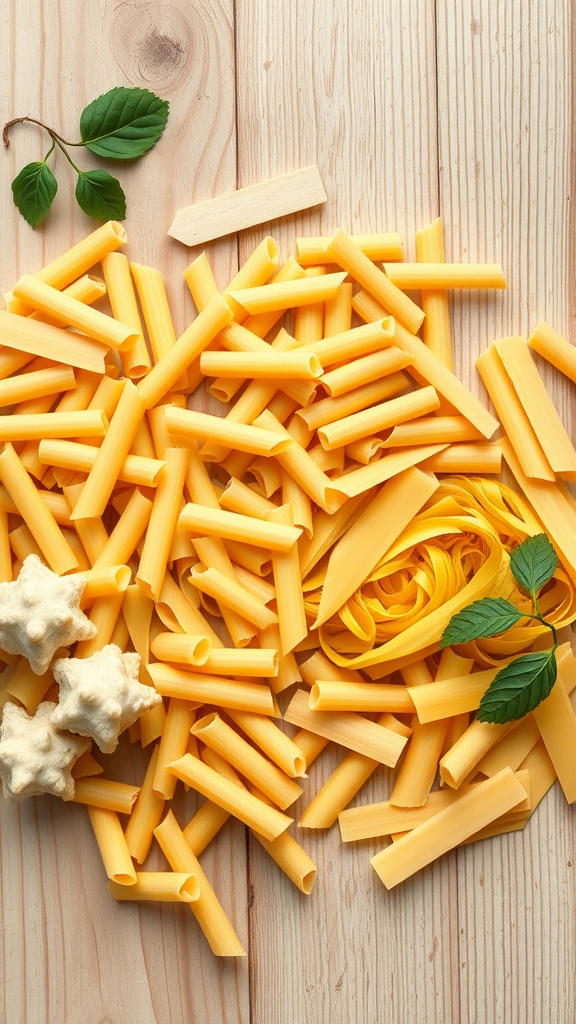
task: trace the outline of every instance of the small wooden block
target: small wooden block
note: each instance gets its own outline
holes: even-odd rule
[[[272,178],[266,181],[180,209],[176,214],[168,234],[190,247],[306,209],[312,206],[325,202],[327,198],[317,167],[313,165],[302,169]]]

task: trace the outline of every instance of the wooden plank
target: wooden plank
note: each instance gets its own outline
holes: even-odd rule
[[[569,261],[571,109],[570,78],[575,43],[569,3],[546,0],[525,4],[452,0],[438,5],[438,117],[441,211],[446,228],[446,259],[501,261],[508,283],[507,292],[452,297],[457,369],[464,381],[482,393],[472,360],[496,338],[530,333],[540,317],[561,333],[569,331]],[[572,834],[572,811],[562,802],[556,787],[522,833],[499,837],[458,853],[458,918],[460,939],[461,989],[459,1019],[485,1024],[498,1020],[531,1024],[546,1020],[569,1021],[573,1016],[575,963],[572,938],[566,929],[576,910],[566,837]],[[573,423],[573,390],[561,381],[560,374],[539,361],[550,393],[568,431]]]
[[[326,201],[326,196],[317,167],[313,166],[297,169],[275,177],[178,210],[168,232],[170,236],[189,246],[198,245],[282,217],[310,208]]]
[[[385,0],[377,4],[324,3],[283,5],[281,18],[276,4],[255,0],[237,7],[239,185],[287,168],[316,161],[329,198],[323,207],[268,226],[285,257],[293,249],[295,236],[328,235],[340,226],[348,233],[399,231],[404,241],[406,259],[415,258],[415,231],[438,215],[437,200],[434,15],[435,3],[428,0]],[[294,891],[255,843],[250,843],[250,883],[254,901],[250,918],[252,1024],[268,1024],[273,1006],[275,1024],[317,1020],[340,1024],[400,1024],[406,1021],[458,1021],[458,926],[447,908],[457,905],[455,859],[452,854],[395,893],[386,893],[369,866],[369,856],[379,850],[378,844],[351,844],[343,851],[336,827],[318,835],[300,829],[295,835],[319,866],[315,886],[309,899]],[[305,793],[313,795],[341,757],[328,748],[312,768]],[[381,768],[362,790],[361,800],[384,799],[391,783]],[[246,233],[239,247],[243,260],[260,239],[260,231]]]
[[[127,194],[128,255],[136,261],[158,267],[163,272],[177,332],[181,333],[195,313],[182,273],[191,256],[165,234],[176,208],[193,197],[236,188],[233,0],[172,0],[169,6],[137,1],[127,4],[76,5],[69,0],[48,0],[42,5],[4,5],[6,29],[0,42],[3,76],[3,109],[6,117],[27,114],[40,117],[70,140],[77,138],[81,107],[109,88],[122,84],[149,88],[171,100],[169,126],[159,145],[139,161],[112,166]],[[0,960],[4,965],[0,1015],[1,1024],[123,1020],[124,1024],[189,1024],[193,1020],[248,1024],[248,960],[227,962],[214,958],[188,908],[121,906],[110,899],[85,810],[49,799],[30,800],[19,809],[0,802]],[[2,189],[5,224],[0,236],[1,291],[7,290],[22,272],[33,272],[96,226],[74,204],[72,172],[59,153],[56,168],[60,191],[43,228],[32,231],[9,202],[9,183],[26,160],[40,159],[49,147],[34,126],[16,126],[9,150],[2,153]],[[246,948],[248,941],[246,909],[246,847],[243,828],[228,826],[202,857],[202,863]],[[224,285],[238,268],[234,239],[211,254],[215,273]],[[135,781],[150,752],[131,765],[132,751],[115,761],[119,777]],[[98,165],[90,155],[75,149],[74,158],[84,168]],[[151,862],[165,865],[158,851]]]

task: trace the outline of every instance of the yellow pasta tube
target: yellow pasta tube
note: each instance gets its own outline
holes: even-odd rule
[[[51,466],[59,466],[88,474],[94,466],[100,449],[87,444],[57,439],[45,439],[40,442],[39,449],[39,455],[41,462]],[[145,458],[133,455],[126,455],[119,469],[118,480],[144,487],[157,487],[159,477],[165,466],[165,462],[155,459]]]
[[[354,710],[363,713],[386,712],[401,714],[414,713],[414,702],[408,687],[393,683],[375,683],[349,682],[342,680],[325,680],[317,678],[312,686],[309,698],[309,705],[313,710],[326,711]]]
[[[167,572],[165,576],[159,600],[155,604],[156,611],[160,619],[165,626],[173,631],[194,633],[208,636],[214,646],[224,646],[219,637],[210,626],[199,610],[190,603],[184,595],[182,591]]]
[[[86,582],[81,598],[81,607],[85,607],[96,598],[125,593],[131,578],[131,569],[123,563],[99,568],[84,569],[77,575],[82,577]],[[69,574],[74,579],[75,574]]]
[[[197,857],[201,854],[230,818],[230,813],[210,800],[204,800],[196,812],[185,827],[183,831],[184,836],[190,848]]]
[[[378,353],[383,349],[394,345],[394,321],[389,317],[382,317],[377,320],[310,343],[306,347],[306,351],[316,354],[323,367],[350,360],[355,360],[368,354]]]
[[[441,360],[418,338],[405,329],[400,323],[396,323],[392,341],[408,355],[416,371],[446,399],[456,411],[467,417],[485,437],[490,438],[498,428],[499,424],[480,401],[474,397],[471,393]],[[360,292],[353,297],[353,308],[365,320],[376,320],[384,314],[382,308],[365,292]]]
[[[126,843],[131,856],[141,865],[146,859],[153,839],[154,830],[159,823],[163,813],[165,802],[163,798],[154,792],[153,784],[159,756],[159,743],[152,752],[140,792],[125,831]]]
[[[192,873],[164,872],[139,872],[136,876],[136,883],[128,887],[112,880],[108,882],[108,891],[117,901],[126,901],[130,900],[162,902],[183,902],[191,904],[198,900],[199,890],[197,878]]]
[[[338,289],[334,296],[324,303],[324,336],[329,337],[350,330],[352,321],[352,303],[353,283],[345,281]]]
[[[402,531],[437,488],[438,481],[415,468],[406,470],[386,483],[349,528],[346,533],[332,550],[328,564],[316,620],[312,628],[322,625],[340,608],[366,579],[384,553],[400,535]],[[395,510],[391,516],[389,509]]]
[[[299,344],[305,346],[308,342],[317,340],[323,337],[324,331],[324,302],[319,302],[297,307],[294,316],[294,335]],[[325,273],[324,267],[313,267],[305,271],[305,277],[319,276]]]
[[[286,654],[293,650],[306,636],[308,631],[301,584],[301,572],[297,545],[293,545],[289,552],[272,552],[272,564],[277,605],[281,646],[281,653]],[[290,526],[292,522],[289,506],[284,505],[268,514],[269,522]]]
[[[73,366],[97,373],[103,373],[105,368],[104,359],[106,348],[100,343],[73,333],[61,328],[9,312],[0,311],[0,345],[29,353],[69,366]]]
[[[194,586],[201,591],[245,617],[260,629],[278,620],[278,616],[263,603],[248,592],[244,586],[229,579],[217,569],[213,567],[209,568],[194,566],[191,572],[191,580]]]
[[[188,503],[180,514],[179,525],[196,535],[235,540],[277,551],[288,551],[303,532],[298,528],[262,521],[251,517],[212,508],[208,508],[194,503]]]
[[[322,373],[322,367],[316,355],[305,351],[279,352],[271,348],[266,352],[245,353],[241,352],[205,351],[200,355],[200,366],[203,373],[208,376],[226,375],[231,378],[238,377],[282,381],[288,379],[309,381],[318,379]]]
[[[8,536],[10,545],[18,562],[21,563],[32,553],[42,559],[42,552],[29,529],[25,524],[21,524],[20,526],[10,532]]]
[[[227,482],[220,496],[219,501],[222,508],[261,519],[266,519],[269,511],[276,507],[274,503],[254,489],[235,477],[231,477]]]
[[[20,657],[17,661],[13,671],[6,685],[5,692],[12,696],[24,706],[29,715],[33,715],[37,709],[39,703],[43,700],[54,681],[53,673],[49,670],[41,675],[33,673],[26,658]],[[59,654],[64,655],[64,650],[62,650]]]
[[[309,303],[315,303],[332,297],[341,283],[345,280],[346,273],[335,273],[314,277],[305,277],[295,280],[265,284],[251,288],[229,290],[229,296],[250,314],[259,314],[281,310]]]
[[[524,760],[540,738],[540,732],[531,713],[523,719],[516,723],[510,733],[506,735],[502,741],[494,745],[491,749],[478,763],[476,767],[478,772],[488,777],[499,771],[508,764],[515,771]]]
[[[422,337],[424,342],[450,370],[454,369],[450,315],[448,296],[445,289],[423,288],[421,296],[421,301],[425,316],[422,328]],[[430,226],[416,233],[416,254],[419,263],[445,263],[443,226],[441,218],[436,218]]]
[[[302,788],[292,779],[251,745],[224,721],[216,712],[202,718],[193,725],[191,731],[194,735],[236,768],[242,776],[250,780],[278,807],[283,811],[302,795]]]
[[[430,454],[423,462],[422,468],[428,471],[437,473],[477,475],[499,474],[501,470],[502,451],[500,445],[489,442],[468,443],[461,443],[444,446],[434,454]]]
[[[327,512],[335,512],[346,500],[345,496],[331,483],[330,479],[317,465],[306,450],[292,438],[290,433],[280,423],[268,408],[256,419],[255,424],[291,440],[291,444],[283,451],[277,454],[276,458],[282,469],[294,479],[309,497]],[[286,526],[281,527],[277,529],[297,529]],[[286,548],[271,548],[271,550],[289,550]],[[298,528],[299,535],[303,532]]]
[[[284,715],[285,720],[300,727],[319,734],[339,744],[389,766],[395,766],[407,742],[406,738],[357,714],[344,712],[338,713],[331,713],[314,711],[309,708],[307,694],[304,690],[297,690]]]
[[[343,759],[303,812],[299,825],[306,828],[317,829],[331,828],[341,811],[346,807],[379,765],[379,762],[355,752],[350,752]],[[406,727],[402,728],[399,723],[392,715],[385,713],[379,717],[377,724],[392,729],[402,735],[409,736],[411,730]]]
[[[47,563],[55,573],[61,575],[78,568],[78,561],[55,520],[20,461],[11,444],[6,444],[0,456],[0,481],[4,484],[18,511],[33,534]]]
[[[205,413],[169,407],[166,411],[166,425],[172,436],[196,439],[197,438],[224,445],[229,448],[250,453],[259,456],[269,456],[276,455],[285,450],[291,443],[291,439],[279,437],[277,433],[251,425],[235,422]]]
[[[210,642],[208,637],[176,633],[158,633],[151,642],[151,652],[158,660],[179,662],[195,666],[203,666],[207,659],[210,651]]]
[[[446,788],[431,792],[423,806],[413,807],[402,807],[393,805],[390,801],[381,802],[345,809],[338,815],[342,842],[350,842],[410,831],[444,809],[454,805],[466,794],[474,790],[480,783],[475,782],[464,786],[457,791]],[[524,799],[515,807],[519,808],[531,803],[526,797],[529,786],[529,771],[515,773],[525,790]]]
[[[497,817],[505,813],[525,798],[525,790],[509,767],[471,790],[460,799],[411,831],[370,860],[379,877],[387,888],[392,888],[491,822]]]
[[[180,376],[230,320],[232,315],[230,308],[219,293],[198,316],[182,335],[162,356],[147,376],[139,382],[138,387],[147,409],[156,405],[175,384]]]
[[[60,289],[64,288],[99,262],[106,253],[117,249],[128,241],[124,227],[117,221],[108,221],[35,274],[36,279]],[[24,316],[31,312],[30,307],[7,296],[7,307],[12,312]]]
[[[153,505],[139,490],[135,488],[124,510],[106,543],[95,559],[93,568],[100,569],[108,566],[127,563],[134,552],[149,522]]]
[[[110,422],[109,428],[100,448],[79,499],[72,513],[73,520],[98,516],[103,514],[125,459],[128,454],[139,424],[145,412],[145,407],[142,397],[131,381],[126,381],[122,395]]]
[[[131,262],[130,268],[142,310],[155,364],[172,348],[176,338],[162,274],[155,268]]]
[[[86,804],[90,806],[112,811],[118,813],[130,814],[141,788],[111,780],[98,778],[81,778],[76,781],[75,786],[74,802]]]
[[[291,778],[305,776],[306,762],[303,754],[294,741],[277,727],[273,721],[257,713],[239,710],[229,710],[228,716],[277,766]]]
[[[158,757],[152,787],[155,794],[165,800],[171,800],[174,795],[177,782],[175,775],[167,770],[166,765],[186,754],[191,727],[196,719],[196,711],[188,701],[184,701],[177,698],[171,698],[168,703],[164,728],[160,741]]]
[[[211,651],[202,666],[202,672],[207,674],[242,676],[271,677],[277,675],[278,665],[278,654],[275,648],[250,648],[240,649],[220,647]]]
[[[393,344],[381,351],[374,352],[337,367],[322,375],[321,382],[330,396],[335,398],[363,385],[379,379],[383,376],[394,373],[410,365],[410,358]]]
[[[93,638],[81,641],[76,645],[75,658],[86,658],[110,643],[121,611],[124,593],[120,592],[103,598],[95,598],[90,609],[89,619],[96,627],[96,633]]]
[[[314,430],[363,410],[376,403],[390,399],[406,390],[409,385],[408,379],[402,372],[398,371],[349,391],[335,398],[325,398],[313,403],[308,407],[297,410],[295,421],[302,420],[310,430]]]
[[[132,887],[136,882],[136,874],[117,813],[111,810],[89,805],[88,812],[90,820],[108,878],[125,887]]]
[[[576,717],[561,676],[559,676],[549,696],[533,711],[534,719],[553,765],[567,802],[572,804],[576,799],[576,773],[573,754],[576,737]]]
[[[134,345],[128,351],[122,350],[120,356],[125,376],[132,380],[139,379],[151,369],[151,360],[144,337],[128,260],[123,253],[113,252],[105,255],[101,262],[113,316],[122,323],[130,325],[137,335]]]
[[[179,515],[185,477],[188,464],[188,450],[179,448],[167,448],[164,457],[167,466],[160,477],[154,499],[136,578],[137,583],[146,595],[155,599],[159,597],[162,586],[171,545]]]
[[[418,445],[425,443],[447,443],[482,440],[482,434],[463,416],[448,416],[434,415],[405,422],[394,427],[382,443],[385,448]]]
[[[221,707],[248,711],[263,715],[271,716],[274,712],[273,700],[268,686],[247,682],[178,669],[170,665],[159,663],[152,663],[147,667],[157,692],[164,696],[172,697],[200,704],[208,703]]]
[[[576,478],[576,452],[537,369],[527,344],[523,338],[513,337],[494,342],[496,350],[523,410],[528,418],[546,459],[554,472],[562,474],[571,479]]]
[[[177,823],[171,810],[155,830],[155,836],[173,871],[190,873],[196,880],[198,885],[198,899],[191,903],[191,908],[214,954],[218,956],[245,956],[245,951],[234,929],[215,894],[201,866]]]
[[[369,435],[435,410],[439,407],[440,401],[434,387],[428,386],[344,417],[318,428],[318,436],[323,447],[329,450],[335,447],[342,446]]]
[[[440,774],[442,781],[453,788],[457,788],[469,775],[481,759],[493,745],[499,741],[511,730],[513,723],[501,725],[474,720],[466,731],[440,760]]]
[[[249,793],[243,791],[196,758],[189,754],[185,755],[169,766],[176,776],[239,819],[269,840],[274,839],[288,828],[292,821],[290,817],[275,808],[267,805]]]
[[[104,436],[107,426],[107,419],[102,411],[94,410],[75,412],[52,412],[33,414],[8,415],[0,417],[0,442],[48,438],[85,437]]]
[[[8,532],[8,516],[6,511],[2,510],[0,513],[0,581],[5,582],[9,582],[13,580],[12,565]]]
[[[139,335],[131,326],[126,325],[59,290],[29,275],[24,275],[14,287],[13,292],[15,297],[43,313],[53,316],[63,324],[75,328],[94,340],[110,348],[128,350],[133,347]]]
[[[387,481],[414,466],[419,466],[423,472],[434,472],[435,459],[442,454],[445,446],[438,444],[407,447],[375,459],[356,469],[349,469],[343,474],[332,478],[335,486],[350,497],[361,496],[367,491]]]
[[[540,320],[529,337],[528,344],[531,348],[550,363],[571,380],[576,382],[576,350],[574,346],[555,331],[544,321]]]
[[[416,712],[421,723],[428,723],[477,709],[483,696],[495,677],[497,669],[491,669],[450,678],[439,679],[425,687],[409,687],[409,693],[416,708]]]
[[[81,277],[72,283],[63,290],[64,294],[86,304],[90,305],[105,295],[107,290],[105,283],[102,279],[88,274],[86,274]],[[38,320],[60,326],[60,321],[48,314],[41,313],[37,310],[29,314],[29,319]]]
[[[32,400],[43,396],[52,395],[75,388],[76,382],[74,371],[70,366],[62,365],[35,370],[0,381],[0,408]]]
[[[338,230],[327,247],[326,252],[329,258],[347,271],[392,315],[409,331],[416,333],[425,317],[423,311],[390,280],[362,251],[342,230]]]
[[[184,270],[184,276],[196,307],[199,312],[203,309],[219,290],[207,257],[204,251]]]
[[[349,236],[355,245],[361,250],[368,259],[374,262],[381,262],[387,260],[403,260],[403,251],[401,239],[399,233],[372,233],[370,234],[357,234]],[[303,267],[330,262],[326,250],[332,240],[330,236],[319,236],[315,237],[297,237],[296,242],[296,256],[299,262]]]
[[[390,281],[402,290],[425,289],[503,289],[507,287],[501,266],[497,264],[434,263],[429,261],[418,263],[401,262],[397,263],[385,263],[384,270]]]

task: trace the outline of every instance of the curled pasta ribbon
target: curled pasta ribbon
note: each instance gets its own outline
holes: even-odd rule
[[[532,609],[530,598],[519,589],[509,567],[510,551],[527,537],[543,531],[542,525],[522,498],[503,483],[482,478],[446,477],[432,498],[408,526],[361,586],[319,630],[319,640],[326,655],[338,666],[360,669],[383,665],[383,675],[437,651],[442,634],[451,617],[472,602],[488,596],[505,598],[530,615]],[[482,665],[497,665],[530,647],[548,628],[528,619],[499,636],[459,646],[458,652]],[[576,619],[576,586],[560,564],[539,599],[542,614],[559,629]],[[324,561],[304,584],[307,614],[316,614],[327,567]]]

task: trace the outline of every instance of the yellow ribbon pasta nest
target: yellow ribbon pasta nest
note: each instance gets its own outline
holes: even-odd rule
[[[327,656],[338,666],[367,670],[374,679],[437,651],[443,631],[452,616],[472,602],[487,596],[505,598],[529,614],[532,610],[531,600],[519,589],[509,567],[510,552],[527,537],[544,531],[541,524],[523,499],[504,483],[479,477],[445,477],[433,497],[415,517],[358,590],[318,631],[319,642]],[[548,628],[527,618],[503,635],[459,646],[459,653],[483,666],[495,666],[529,648]],[[561,564],[540,597],[540,610],[557,629],[570,624],[576,617],[576,583]],[[317,614],[329,554],[304,584],[307,614]]]

